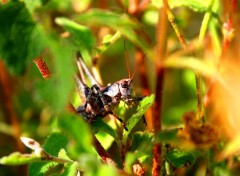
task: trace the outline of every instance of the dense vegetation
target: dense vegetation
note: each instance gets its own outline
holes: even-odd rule
[[[114,1],[100,0],[1,0],[0,5],[0,148],[0,175],[81,175],[153,175],[240,175],[239,149],[240,134],[239,105],[240,73],[239,69],[240,49],[239,3],[235,0],[228,1],[210,0],[203,1],[195,0],[140,0],[118,0]],[[85,62],[99,83],[105,86],[130,76],[134,76],[132,84],[136,96],[147,96],[132,108],[122,102],[113,111],[125,121],[128,131],[124,130],[121,124],[113,117],[98,118],[90,124],[74,110],[83,102],[77,91],[74,76],[78,71],[75,57],[77,51],[80,51]],[[46,65],[38,64],[39,59],[46,62]]]

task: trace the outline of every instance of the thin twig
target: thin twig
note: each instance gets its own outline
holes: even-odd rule
[[[6,119],[7,121],[8,119],[11,124],[14,131],[12,133],[16,143],[17,150],[21,152],[25,151],[24,150],[24,148],[21,141],[20,142],[21,130],[20,125],[17,119],[18,119],[14,109],[13,102],[12,102],[14,94],[14,88],[13,90],[15,84],[8,73],[4,64],[0,60],[0,68],[1,72],[0,77],[0,85],[2,94],[1,96],[3,100],[3,104],[2,104]]]
[[[101,144],[93,134],[93,144],[95,149],[101,158],[103,162],[104,162],[111,166],[116,166],[116,164],[112,158],[111,157],[109,153],[105,150]]]
[[[163,4],[165,9],[166,9],[168,19],[172,26],[180,42],[184,49],[188,48],[187,47],[187,44],[183,36],[183,35],[180,30],[179,30],[175,20],[175,18],[169,6],[168,1],[169,0],[163,0]]]
[[[181,31],[179,30],[175,20],[175,18],[169,6],[168,1],[169,0],[163,0],[164,8],[166,9],[169,22],[170,22],[179,40],[183,48],[186,50],[188,46],[186,41]],[[198,120],[202,120],[203,118],[204,110],[203,105],[204,105],[202,93],[202,85],[201,87],[202,82],[201,78],[199,74],[195,72],[196,87],[197,105],[198,110],[197,113],[197,118]]]
[[[160,130],[161,132],[162,124],[161,125],[162,118],[162,104],[163,94],[164,74],[164,69],[162,65],[162,63],[164,59],[166,54],[167,34],[168,25],[167,22],[167,14],[165,8],[161,8],[159,11],[159,19],[157,27],[157,41],[156,62],[156,67],[157,83],[155,93],[156,91],[156,96],[155,101],[153,107],[153,126],[155,134],[156,135]],[[161,143],[157,143],[154,145],[153,152],[154,156],[153,161],[152,175],[155,176],[159,176],[160,174],[162,162],[161,157],[162,153],[161,148],[162,148]]]

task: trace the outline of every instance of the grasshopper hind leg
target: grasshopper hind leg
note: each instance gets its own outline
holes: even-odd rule
[[[122,125],[125,130],[128,131],[128,127],[127,129],[125,122],[119,117],[112,112],[110,112],[108,113],[112,115],[120,122],[121,122]]]

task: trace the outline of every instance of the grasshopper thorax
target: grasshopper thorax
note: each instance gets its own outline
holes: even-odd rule
[[[129,79],[123,79],[121,80],[116,82],[106,87],[104,91],[103,90],[103,94],[107,95],[113,98],[114,97],[120,97],[118,98],[123,99],[131,96],[131,80]]]

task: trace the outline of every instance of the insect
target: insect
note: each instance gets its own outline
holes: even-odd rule
[[[79,77],[75,76],[76,81],[80,92],[85,100],[84,103],[77,108],[77,112],[80,114],[89,122],[95,121],[98,116],[104,117],[110,114],[114,116],[118,120],[119,120],[126,131],[128,130],[124,122],[121,118],[114,114],[113,109],[122,101],[130,107],[134,106],[136,102],[141,100],[145,97],[134,97],[132,94],[131,84],[133,77],[131,78],[123,79],[105,87],[101,86],[95,79],[83,61],[80,53],[77,51],[77,62],[80,72],[81,78],[82,80],[79,79]],[[92,86],[88,87],[83,78],[83,70],[89,79]]]

